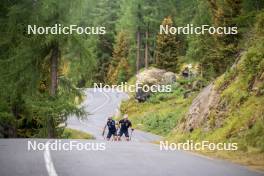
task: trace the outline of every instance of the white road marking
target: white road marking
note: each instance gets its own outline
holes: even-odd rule
[[[45,145],[44,158],[47,171],[49,176],[58,176],[53,163],[50,152],[49,147],[49,143],[51,142],[47,141]],[[102,90],[103,95],[108,99],[105,102],[93,110],[91,113],[95,113],[96,112],[105,106],[110,100],[111,99],[109,95],[108,95],[104,92]],[[80,123],[81,123],[88,126],[88,124],[86,124],[86,123],[81,120],[83,119],[79,119]],[[120,108],[120,103],[118,103],[118,108]],[[133,139],[136,141],[138,141],[138,139],[136,138]],[[117,109],[115,110],[120,110],[118,109]],[[94,98],[93,96],[92,98]]]
[[[47,171],[49,176],[57,176],[57,174],[52,160],[49,148],[49,143],[51,142],[47,141],[45,145],[44,158]]]

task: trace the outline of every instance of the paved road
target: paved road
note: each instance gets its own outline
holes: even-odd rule
[[[118,106],[121,100],[126,98],[126,94],[116,93],[110,93],[94,92],[90,89],[86,90],[87,98],[84,103],[85,109],[91,113],[86,120],[79,120],[73,117],[69,119],[68,124],[69,127],[86,131],[91,133],[98,139],[94,140],[75,140],[73,141],[83,145],[88,144],[92,145],[95,150],[99,148],[98,145],[105,144],[105,150],[92,151],[82,150],[75,148],[71,151],[57,150],[57,151],[47,147],[42,150],[34,151],[27,149],[29,142],[48,145],[57,142],[61,144],[68,144],[74,140],[64,140],[26,139],[4,139],[0,140],[0,176],[14,176],[18,175],[27,176],[33,175],[34,176],[85,176],[89,175],[94,176],[144,176],[148,175],[157,176],[260,176],[264,174],[251,171],[241,166],[220,160],[214,160],[184,152],[178,151],[160,151],[159,146],[149,142],[157,139],[159,141],[160,137],[147,133],[136,131],[132,142],[105,142],[101,136],[101,129],[107,117],[117,112]]]
[[[77,129],[88,132],[92,134],[97,138],[95,139],[103,139],[102,135],[102,131],[103,127],[105,124],[108,116],[115,115],[119,113],[119,107],[121,103],[122,100],[126,100],[128,98],[127,94],[114,91],[114,90],[110,92],[106,91],[102,92],[100,90],[94,89],[88,89],[85,91],[86,97],[87,97],[83,103],[83,106],[87,112],[89,112],[90,115],[85,119],[78,119],[74,117],[69,118],[67,122],[67,126],[71,128]],[[144,132],[136,130],[133,135],[132,137],[132,141],[156,141],[162,138],[159,137],[159,136]]]

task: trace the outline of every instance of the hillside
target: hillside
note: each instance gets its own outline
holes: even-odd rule
[[[187,80],[183,78],[179,78],[173,88],[173,92],[168,94],[162,93],[153,94],[145,103],[137,103],[133,98],[128,101],[123,103],[122,108],[123,113],[128,113],[137,128],[153,132],[157,134],[162,135],[171,142],[183,142],[187,140],[200,141],[207,140],[211,142],[232,142],[238,143],[238,150],[234,152],[226,151],[204,151],[201,153],[232,160],[256,168],[263,169],[264,163],[264,66],[264,35],[263,31],[264,17],[263,13],[258,16],[255,26],[250,30],[255,34],[248,38],[245,38],[243,42],[247,43],[243,50],[237,58],[233,66],[220,76],[213,81],[206,87],[199,90],[191,88],[191,93],[188,98],[184,98],[185,93],[190,90],[189,85],[193,85],[199,78],[197,77],[192,80]]]

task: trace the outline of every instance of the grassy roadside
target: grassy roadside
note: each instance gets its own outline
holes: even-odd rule
[[[197,152],[197,153],[208,156],[214,158],[218,158],[230,161],[234,163],[240,164],[248,167],[254,170],[258,170],[264,172],[264,167],[263,169],[264,163],[264,155],[263,153],[259,153],[256,149],[252,148],[251,151],[247,152],[239,151],[234,151],[230,152],[226,151],[215,151],[213,152],[204,150],[204,151]]]
[[[174,129],[177,124],[179,124],[185,113],[187,112],[188,108],[196,94],[195,92],[188,98],[184,98],[183,96],[186,91],[181,84],[176,84],[172,86],[172,93],[157,93],[151,96],[147,101],[143,103],[138,103],[133,97],[129,100],[122,103],[120,108],[122,113],[126,113],[132,121],[135,128],[146,131],[163,136],[167,135]]]
[[[63,133],[62,136],[63,139],[93,139],[95,138],[91,135],[82,131],[77,130],[69,128],[65,128]]]
[[[233,77],[231,72],[220,78],[216,81],[217,88],[222,85],[226,85],[224,89],[221,93],[222,102],[225,102],[226,107],[224,110],[223,118],[216,113],[212,113],[208,121],[210,125],[209,131],[204,130],[205,127],[203,125],[191,132],[184,132],[179,129],[180,124],[184,121],[186,113],[193,100],[199,92],[194,90],[188,98],[184,98],[187,89],[186,88],[187,82],[183,80],[179,80],[179,84],[173,85],[173,91],[170,93],[159,93],[155,94],[144,103],[139,103],[133,98],[121,104],[121,113],[127,113],[132,121],[135,128],[163,136],[167,141],[176,143],[191,140],[198,142],[205,140],[216,143],[221,142],[225,142],[230,143],[234,142],[238,143],[238,151],[192,151],[195,153],[201,154],[209,157],[225,159],[235,163],[241,164],[257,170],[264,170],[264,151],[263,144],[264,130],[263,115],[264,97],[259,95],[255,95],[249,91],[247,86],[250,81],[245,76],[249,73],[240,73],[244,71],[236,72],[236,81],[230,80]],[[215,126],[217,120],[223,121],[221,127]],[[227,87],[226,82],[230,82]]]

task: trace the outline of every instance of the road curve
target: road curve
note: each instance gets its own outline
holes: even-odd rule
[[[118,113],[120,104],[122,100],[126,100],[128,98],[127,94],[110,89],[107,91],[102,91],[99,89],[86,89],[84,90],[86,97],[82,105],[86,111],[90,114],[84,119],[77,119],[76,117],[72,117],[68,119],[67,124],[68,127],[88,132],[89,133],[96,137],[96,139],[103,139],[102,135],[102,131],[103,127],[106,123],[108,116],[114,115]],[[144,141],[156,141],[161,139],[161,137],[156,135],[144,132],[137,130],[135,130],[132,137],[132,141],[139,141],[143,142]]]
[[[89,175],[94,176],[145,176],[149,175],[154,176],[243,176],[259,176],[264,175],[263,173],[252,171],[244,167],[221,160],[210,159],[189,153],[180,151],[160,151],[159,146],[149,142],[159,140],[159,136],[154,135],[136,130],[132,141],[128,142],[124,141],[120,142],[107,142],[102,138],[101,133],[102,128],[106,120],[107,116],[112,115],[116,112],[121,100],[128,98],[125,94],[114,92],[113,93],[105,92],[93,91],[93,89],[88,89],[84,91],[88,98],[84,101],[85,110],[91,113],[86,119],[80,120],[74,117],[70,118],[67,123],[69,127],[89,132],[95,136],[97,140],[73,140],[84,144],[87,143],[96,144],[101,143],[105,143],[105,150],[101,151],[91,151],[74,149],[70,151],[59,150],[27,151],[28,141],[48,144],[57,140],[55,139],[50,140],[44,139],[0,139],[0,176],[37,176],[85,176]],[[62,144],[71,142],[72,140],[59,140]]]

